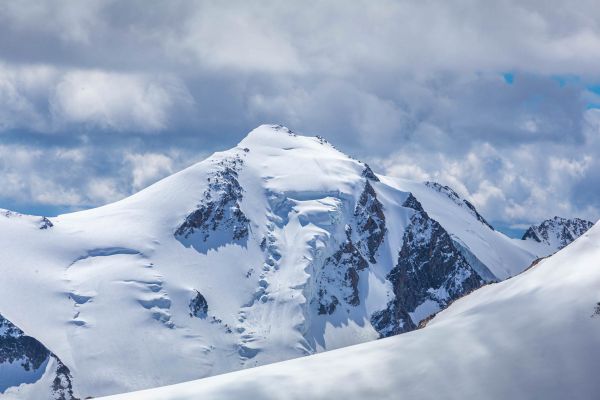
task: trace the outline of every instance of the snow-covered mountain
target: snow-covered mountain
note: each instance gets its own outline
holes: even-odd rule
[[[574,243],[513,279],[484,287],[458,300],[428,323],[426,328],[379,341],[361,344],[317,355],[162,388],[111,397],[110,400],[187,400],[204,398],[217,399],[326,399],[337,398],[360,400],[367,398],[386,399],[562,399],[585,400],[597,398],[600,391],[598,376],[600,365],[600,227],[596,225]]]
[[[422,183],[376,175],[367,165],[340,152],[322,138],[300,136],[281,126],[260,126],[231,150],[219,153],[128,198],[100,208],[48,218],[29,216],[7,211],[0,214],[0,312],[4,326],[0,332],[0,354],[26,335],[37,351],[30,354],[25,349],[0,360],[0,371],[11,371],[11,379],[0,378],[0,398],[39,398],[43,391],[56,398],[99,396],[185,381],[302,356],[413,330],[423,321],[458,298],[490,282],[503,280],[524,271],[534,260],[554,252],[553,243],[512,239],[493,229],[471,204],[447,187],[432,182]]]
[[[578,218],[568,219],[555,216],[551,219],[545,220],[540,224],[529,227],[521,239],[526,240],[532,240],[537,242],[546,244],[551,249],[557,251],[565,247],[588,230],[594,225],[592,222]]]

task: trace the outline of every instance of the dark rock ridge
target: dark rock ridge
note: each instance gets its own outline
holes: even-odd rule
[[[416,199],[412,193],[409,193],[408,197],[407,198],[402,205],[402,206],[407,208],[411,208],[416,211],[420,212],[424,212],[424,210],[422,207],[421,203]]]
[[[73,388],[73,382],[71,374],[69,369],[57,358],[54,356],[56,360],[57,364],[55,372],[55,377],[52,383],[52,400],[80,400],[74,395]]]
[[[77,400],[73,392],[72,378],[69,369],[53,354],[42,344],[34,338],[26,335],[24,332],[0,314],[0,364],[10,363],[8,364],[18,363],[26,371],[35,371],[43,367],[44,363],[52,357],[56,363],[56,368],[54,372],[54,377],[49,391],[53,400]]]
[[[372,170],[368,164],[364,163],[365,167],[362,172],[361,174],[363,177],[373,181],[377,182],[381,181],[379,179]]]
[[[438,183],[429,181],[424,183],[429,187],[445,195],[456,204],[461,207],[465,208],[479,221],[491,229],[494,230],[493,226],[486,221],[478,212],[474,206],[467,200],[461,198],[453,189],[448,186],[444,186]]]
[[[182,240],[198,235],[202,242],[207,242],[212,232],[219,231],[223,232],[228,236],[227,241],[241,241],[247,238],[249,231],[249,220],[242,211],[240,205],[243,198],[243,189],[238,181],[238,172],[243,164],[243,160],[238,156],[234,158],[219,162],[217,171],[208,178],[208,186],[197,209],[188,215],[185,220],[175,231],[175,236]]]
[[[403,244],[398,256],[398,263],[387,276],[393,287],[394,299],[389,302],[387,308],[373,314],[371,320],[372,324],[382,337],[386,337],[416,329],[420,321],[434,312],[444,308],[452,301],[483,285],[484,281],[465,259],[450,236],[438,222],[429,217],[415,198],[411,194],[404,203],[415,211],[403,236]],[[418,307],[429,301],[429,311],[412,316]]]
[[[25,371],[37,370],[47,359],[50,353],[42,344],[33,338],[26,335],[17,327],[0,315],[0,364],[19,362]]]
[[[541,224],[532,226],[523,235],[522,240],[526,240],[530,239],[542,243],[550,245],[557,244],[560,250],[582,235],[595,224],[590,221],[584,220],[579,218],[567,219],[555,216],[554,218],[543,221]]]
[[[354,215],[356,223],[356,232],[359,237],[358,244],[371,263],[376,263],[375,255],[378,249],[384,239],[386,231],[386,221],[382,203],[378,200],[375,191],[367,179],[363,191],[357,203],[354,211]]]

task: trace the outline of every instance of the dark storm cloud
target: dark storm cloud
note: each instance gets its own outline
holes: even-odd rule
[[[283,123],[303,133],[324,135],[343,150],[377,164],[390,173],[418,179],[437,179],[452,185],[475,202],[490,219],[521,223],[557,214],[600,217],[600,195],[588,185],[595,182],[598,128],[596,111],[588,106],[600,103],[598,96],[585,88],[600,82],[600,10],[593,1],[565,2],[383,1],[246,2],[176,1],[60,1],[3,3],[0,8],[0,182],[7,188],[1,196],[8,206],[30,204],[26,209],[57,210],[94,206],[123,197],[215,150],[231,147],[256,125],[267,122]]]

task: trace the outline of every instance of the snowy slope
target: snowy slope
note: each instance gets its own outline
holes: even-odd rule
[[[563,250],[515,278],[485,287],[459,300],[437,315],[424,329],[391,338],[350,347],[313,356],[158,389],[112,397],[109,400],[230,399],[329,399],[333,398],[356,399],[374,398],[381,399],[413,398],[424,399],[596,399],[600,390],[598,376],[600,361],[600,228],[597,224],[585,235]]]
[[[219,153],[124,200],[102,207],[48,219],[7,212],[0,213],[0,315],[40,343],[53,355],[40,382],[6,390],[4,398],[37,398],[29,393],[54,380],[60,371],[73,379],[66,382],[78,397],[98,396],[175,383],[320,352],[413,330],[419,323],[457,298],[485,284],[517,274],[549,250],[544,243],[510,239],[490,227],[474,208],[439,185],[398,180],[375,175],[368,166],[341,153],[323,139],[299,136],[281,126],[259,126],[233,149]]]

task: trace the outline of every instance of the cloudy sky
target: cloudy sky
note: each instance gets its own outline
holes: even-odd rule
[[[0,207],[47,215],[101,205],[124,197],[216,151],[234,146],[250,130],[261,123],[280,123],[302,133],[324,136],[340,149],[371,164],[375,170],[400,177],[435,180],[451,186],[474,203],[489,220],[513,229],[555,215],[600,219],[600,55],[600,8],[595,1],[359,1],[105,1],[60,1],[2,2],[0,11]]]

